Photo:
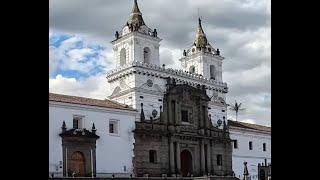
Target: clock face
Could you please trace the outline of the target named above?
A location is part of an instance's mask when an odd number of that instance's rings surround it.
[[[153,84],[152,80],[148,79],[147,81],[147,85],[150,87],[154,86],[153,85]]]

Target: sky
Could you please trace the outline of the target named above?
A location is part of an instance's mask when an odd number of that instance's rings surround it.
[[[215,48],[219,48],[222,56],[226,58],[223,62],[223,81],[228,84],[229,91],[227,95],[227,103],[234,104],[235,100],[243,105],[244,110],[239,111],[238,121],[271,126],[271,0],[225,0],[221,1],[211,0],[138,0],[139,8],[142,13],[146,25],[153,29],[157,29],[158,35],[162,40],[160,44],[160,64],[177,69],[182,68],[178,60],[182,55],[183,50],[188,48],[192,45],[198,23],[198,17],[202,17],[202,26],[211,45]],[[106,77],[106,73],[113,68],[113,55],[111,41],[113,40],[115,31],[120,31],[128,19],[133,5],[133,0],[49,0],[49,92],[103,99],[111,93]],[[235,112],[228,110],[228,119],[235,119]]]

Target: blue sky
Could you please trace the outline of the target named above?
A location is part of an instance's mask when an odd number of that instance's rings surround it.
[[[50,78],[54,78],[58,75],[62,75],[64,77],[69,78],[82,79],[97,75],[98,74],[105,73],[106,65],[107,65],[102,56],[106,49],[107,48],[98,44],[94,44],[86,42],[81,36],[72,35],[64,33],[58,32],[53,32],[49,34],[49,39],[50,63],[54,61],[55,65],[50,66]]]

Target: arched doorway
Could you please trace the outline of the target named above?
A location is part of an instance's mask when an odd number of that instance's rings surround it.
[[[85,158],[82,152],[77,151],[75,152],[71,155],[71,168],[70,166],[71,173],[75,172],[76,174],[76,176],[85,176]]]
[[[183,150],[180,155],[181,163],[181,175],[184,176],[190,176],[192,172],[192,157],[191,153],[187,150]]]

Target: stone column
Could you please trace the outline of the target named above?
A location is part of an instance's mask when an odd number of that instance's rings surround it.
[[[201,159],[201,172],[204,173],[205,173],[205,157],[204,148],[204,144],[203,139],[200,146],[200,151],[201,155],[200,153]]]
[[[176,161],[177,165],[177,170],[178,172],[176,173],[180,174],[181,165],[180,154],[180,143],[178,142],[176,142],[176,157],[177,163]]]
[[[68,177],[68,151],[66,146],[65,149],[65,172],[66,172],[65,176]]]
[[[172,113],[172,105],[171,98],[168,98],[168,114],[167,119],[169,124],[173,124]]]
[[[174,145],[172,140],[171,138],[169,144],[170,154],[170,158],[169,160],[170,164],[170,168],[171,174],[174,174],[175,170],[174,157]]]
[[[208,172],[212,171],[211,170],[211,150],[210,141],[207,145],[207,164]]]
[[[213,143],[211,139],[209,143],[211,145],[213,146],[208,146],[210,147],[210,164],[212,165],[210,171],[210,173],[213,173],[214,171],[214,164],[215,162],[213,160],[213,156],[214,158],[213,154],[214,150],[212,149],[214,148],[213,145]]]
[[[180,119],[179,118],[179,114],[178,110],[178,108],[179,110],[177,101],[175,101],[175,123],[176,125],[179,124]]]
[[[208,106],[205,106],[204,111],[204,115],[205,113],[204,119],[206,126],[206,128],[209,128],[210,122],[208,118]]]

